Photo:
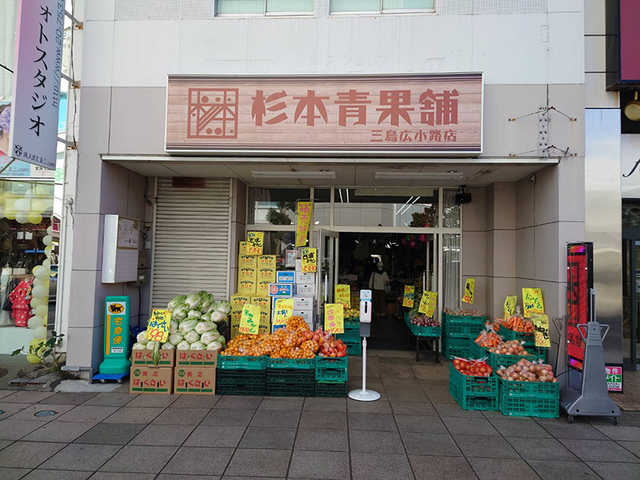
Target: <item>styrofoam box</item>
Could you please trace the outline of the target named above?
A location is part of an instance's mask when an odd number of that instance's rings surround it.
[[[294,297],[293,308],[299,310],[313,310],[314,304],[314,299],[311,295],[306,297]]]
[[[274,297],[280,297],[278,296],[286,297],[290,297],[295,295],[296,291],[296,284],[286,283],[284,284],[269,284],[269,296]]]
[[[295,283],[296,279],[296,273],[293,271],[277,271],[276,274],[276,283]]]
[[[296,291],[295,296],[303,296],[307,297],[314,294],[315,292],[315,283],[298,283],[300,284],[296,284]]]
[[[306,323],[311,325],[313,322],[313,310],[304,310],[294,309],[293,311],[293,315],[302,317],[304,319]]]
[[[316,273],[306,273],[298,272],[299,271],[295,272],[295,282],[297,283],[304,284],[315,283],[316,277]]]

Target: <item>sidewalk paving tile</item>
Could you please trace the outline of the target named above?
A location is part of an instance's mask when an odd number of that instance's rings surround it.
[[[354,480],[387,480],[392,478],[405,479],[413,479],[413,474],[406,454],[395,454],[363,453],[351,452],[351,460],[352,476]]]
[[[400,432],[407,433],[444,434],[448,432],[442,420],[436,416],[425,416],[403,415],[394,415]]]
[[[14,441],[6,440],[0,440],[0,450],[1,450],[10,445]]]
[[[314,430],[306,429],[299,429],[297,433],[295,445],[295,450],[337,452],[348,452],[348,434],[346,430],[318,429]]]
[[[618,444],[610,440],[593,440],[571,439],[561,439],[560,442],[583,461],[600,462],[631,462],[640,463],[640,459]],[[640,466],[636,467],[640,470]]]
[[[529,464],[543,480],[584,480],[599,479],[598,475],[584,463],[579,461],[555,460],[527,460]]]
[[[10,395],[11,395],[17,391],[14,390],[0,390],[0,399],[1,399]]]
[[[151,422],[163,412],[164,408],[154,407],[136,407],[126,406],[120,408],[107,418],[102,421],[105,423],[110,423],[127,424],[132,423],[143,424],[147,424]]]
[[[334,452],[329,455],[325,452],[295,450],[293,453],[288,475],[289,478],[304,479],[341,480],[346,480],[350,479],[350,475],[349,454],[342,452]]]
[[[391,432],[398,432],[398,427],[392,414],[379,414],[357,413],[349,413],[348,417],[349,427],[350,430],[384,431]]]
[[[35,468],[43,462],[51,457],[61,450],[67,445],[63,443],[33,442],[26,442],[18,441],[0,451],[0,467],[19,468]]]
[[[178,408],[204,408],[208,409],[213,408],[216,404],[222,397],[217,395],[179,395],[179,398],[175,402],[171,404],[171,409]]]
[[[143,428],[144,429],[128,443],[134,445],[161,446],[181,446],[189,436],[195,427],[186,425],[182,426],[178,425],[158,425],[151,424]]]
[[[605,480],[640,480],[640,470],[636,464],[627,463],[595,462],[587,462],[587,465],[603,478]]]
[[[99,423],[119,409],[116,407],[86,406],[81,405],[76,407],[54,420],[54,421],[71,422],[94,423]]]
[[[411,388],[396,388],[389,386],[385,386],[387,392],[387,396],[391,403],[395,401],[402,402],[425,402],[429,401],[427,394],[422,391],[414,386]]]
[[[243,449],[238,448],[235,452],[225,472],[228,476],[261,476],[282,477],[286,476],[291,454],[290,450]]]
[[[386,453],[405,454],[405,449],[401,437],[397,431],[367,431],[355,430],[350,432],[349,437],[350,448],[351,452],[368,453]]]
[[[388,401],[380,399],[380,400],[373,402],[364,402],[348,399],[347,404],[347,408],[349,413],[362,413],[385,414],[392,414],[393,412],[391,405]]]
[[[462,456],[462,453],[454,441],[452,436],[447,433],[441,434],[431,434],[407,432],[402,432],[401,435],[407,453],[417,455],[453,456]]]
[[[540,425],[555,438],[560,439],[582,439],[607,440],[608,438],[600,431],[586,422],[577,422],[570,425],[565,419],[559,419],[555,420],[537,420],[537,423]]]
[[[144,427],[144,425],[134,424],[120,424],[100,423],[77,439],[74,443],[87,444],[127,445]]]
[[[227,396],[225,395],[215,404],[214,409],[229,409],[254,410],[258,408],[264,397],[258,396]]]
[[[156,477],[156,480],[220,480],[221,476],[203,475],[192,475],[172,474],[168,474],[162,473]],[[260,479],[263,480],[269,480],[267,479]]]
[[[310,398],[306,398],[304,404],[303,411],[308,412],[320,412],[343,413],[347,412],[347,400],[344,398],[330,398],[312,397]]]
[[[321,415],[326,412],[311,411],[307,411],[303,409],[299,424],[299,429],[324,429],[347,430],[347,413],[333,413],[329,415]]]
[[[77,438],[95,426],[95,423],[52,422],[42,426],[23,438],[24,441],[55,442],[61,442],[68,443],[72,442]]]
[[[435,456],[422,456],[410,455],[409,458],[416,480],[476,480],[477,478],[475,474],[465,458],[459,457]]]
[[[490,423],[494,426],[503,437],[516,437],[533,438],[537,437],[542,438],[552,438],[551,434],[544,429],[532,419],[523,419],[516,422],[509,418],[489,418]]]
[[[243,410],[237,409],[233,410],[229,409],[219,409],[213,408],[202,421],[201,425],[237,426],[247,427],[250,422],[254,414],[255,410]]]
[[[0,409],[3,413],[0,414],[0,421],[6,420],[6,419],[20,411],[31,406],[31,403],[0,403]]]
[[[471,435],[494,436],[498,436],[500,435],[487,419],[483,418],[450,417],[449,417],[443,417],[442,419],[448,430],[453,435]]]
[[[613,440],[620,441],[633,441],[640,442],[640,427],[636,426],[625,426],[621,425],[613,426],[604,426],[596,425],[595,428],[597,429],[609,438]]]
[[[12,415],[11,420],[24,420],[42,423],[48,423],[60,417],[65,413],[74,408],[74,405],[55,404],[50,404],[39,403],[30,406]],[[57,413],[50,416],[39,417],[34,415],[38,412],[45,411],[47,410],[53,411]]]
[[[97,395],[96,393],[92,393],[86,392],[82,393],[78,392],[79,393],[57,393],[54,395],[48,397],[40,402],[38,403],[45,403],[49,405],[79,405],[84,403]]]
[[[257,410],[266,410],[289,411],[301,411],[303,407],[305,398],[301,397],[264,397]]]
[[[151,473],[159,473],[164,467],[178,449],[177,447],[163,446],[148,446],[128,445],[119,450],[107,463],[100,468],[100,471],[107,472]],[[204,458],[200,460],[205,463],[208,460]]]
[[[21,480],[85,480],[92,476],[95,472],[89,471],[56,470],[34,469]]]
[[[289,450],[293,449],[296,433],[296,428],[255,427],[249,426],[246,430],[238,448],[268,449]]]
[[[552,438],[523,438],[511,437],[506,439],[517,452],[526,460],[559,460],[574,461],[578,459],[557,440]]]
[[[222,475],[228,464],[233,454],[234,450],[229,448],[186,447],[182,446],[166,465],[161,473],[174,474],[215,475]],[[206,463],[201,460],[206,458]]]
[[[540,478],[535,472],[524,460],[520,459],[488,458],[467,458],[479,480],[537,480]]]
[[[196,427],[184,443],[185,446],[214,447],[221,448],[225,447],[232,448],[236,448],[246,430],[246,426],[213,426],[201,425]]]
[[[457,445],[461,450],[464,456],[468,458],[474,457],[514,459],[521,458],[518,454],[507,442],[503,437],[492,437],[473,435],[453,435],[454,439]]]
[[[640,457],[640,442],[626,441],[619,441],[617,443],[637,456]]]
[[[44,469],[70,470],[91,471],[96,471],[122,447],[114,445],[69,444],[46,462],[40,466]]]
[[[196,408],[198,409],[190,408],[182,408],[178,409],[172,408],[167,408],[157,417],[153,420],[152,424],[165,425],[187,425],[194,426],[199,424],[202,420],[210,411],[208,408]]]
[[[91,480],[154,480],[155,474],[132,473],[112,472],[96,472],[91,478]]]
[[[0,440],[18,440],[41,427],[43,423],[29,421],[8,419],[0,422]]]
[[[6,468],[0,467],[0,478],[3,480],[18,480],[24,477],[31,469],[11,468]]]
[[[430,401],[422,402],[402,402],[392,401],[391,406],[394,414],[399,415],[408,415],[431,416],[439,415]]]
[[[132,407],[146,407],[165,408],[170,406],[174,402],[179,398],[174,395],[139,395],[126,405]]]
[[[480,410],[464,410],[456,403],[434,403],[433,405],[438,413],[442,417],[477,417],[484,418],[484,416]]]
[[[256,427],[270,427],[293,428],[297,428],[300,417],[300,410],[288,411],[262,410],[258,410],[254,415],[249,426]]]
[[[138,394],[120,393],[106,392],[102,392],[83,403],[82,405],[87,406],[97,406],[120,407],[126,405],[138,396]]]
[[[3,397],[2,400],[3,403],[29,403],[31,404],[39,402],[45,399],[54,395],[55,393],[50,391],[42,392],[30,391],[26,390],[24,391],[17,391],[10,395]]]

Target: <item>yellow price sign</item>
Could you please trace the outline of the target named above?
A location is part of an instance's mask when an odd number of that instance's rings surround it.
[[[464,295],[461,301],[468,304],[473,304],[474,300],[475,282],[475,278],[469,278],[465,280]]]
[[[349,285],[335,285],[335,299],[336,303],[341,303],[349,308],[351,307],[351,289]]]
[[[145,336],[146,339],[156,341],[164,344],[168,339],[170,327],[170,323],[172,316],[172,310],[167,310],[153,309],[151,318],[149,319]]]
[[[419,312],[424,314],[429,317],[433,318],[436,306],[437,298],[437,292],[432,292],[426,291],[428,292],[424,292],[421,298],[419,309]]]
[[[244,334],[258,334],[260,325],[261,317],[261,309],[259,305],[245,304],[242,310],[239,329],[239,333]]]
[[[515,313],[515,308],[517,301],[517,295],[513,296],[507,296],[504,305],[504,317],[503,317],[505,320],[510,317]]]
[[[294,298],[280,298],[275,301],[275,307],[273,321],[273,325],[285,325],[290,317],[293,316],[293,310]]]
[[[247,255],[259,256],[263,254],[264,232],[247,232],[247,240],[248,244],[247,249]]]
[[[303,273],[312,273],[317,271],[317,248],[303,248],[301,256],[301,268]]]
[[[339,334],[344,333],[344,309],[343,304],[338,303],[336,304],[325,304],[324,330],[332,334]]]
[[[524,317],[530,318],[533,313],[545,313],[543,298],[541,288],[523,288],[522,291],[523,303]]]
[[[548,316],[543,314],[534,313],[532,316],[532,320],[534,325],[535,345],[538,347],[544,347],[549,348],[551,345],[550,341],[549,324]]]
[[[304,247],[307,242],[308,233],[312,215],[313,206],[313,202],[298,202],[296,210],[296,247]]]
[[[403,302],[402,306],[411,308],[414,306],[415,298],[415,286],[405,285],[404,287]]]

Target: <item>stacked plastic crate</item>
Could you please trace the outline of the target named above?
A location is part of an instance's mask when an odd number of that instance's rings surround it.
[[[484,326],[486,317],[482,316],[450,315],[443,312],[442,316],[444,328],[444,334],[442,337],[442,349],[446,358],[449,359],[456,357],[469,358],[471,351],[471,347],[475,339]]]
[[[360,321],[346,320],[344,322],[344,333],[335,335],[337,339],[341,339],[347,347],[347,354],[350,356],[358,356],[362,355],[362,343],[360,335]]]
[[[252,395],[256,396],[265,395],[266,391],[266,365],[267,357],[231,356],[219,355],[217,365],[216,394],[221,395]]]
[[[310,397],[315,396],[315,384],[316,358],[308,359],[296,359],[268,358],[266,369],[266,396],[287,396]]]
[[[320,397],[346,397],[347,391],[348,367],[348,357],[337,358],[327,357],[316,357],[316,363],[315,378],[316,382],[315,387],[315,396]]]

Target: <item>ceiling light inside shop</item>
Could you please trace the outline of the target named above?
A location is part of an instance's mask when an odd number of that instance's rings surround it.
[[[396,180],[405,179],[442,179],[459,180],[463,178],[463,173],[455,171],[443,172],[407,172],[385,171],[378,172],[375,172],[375,180],[396,179]]]
[[[280,178],[303,179],[335,179],[336,175],[335,171],[289,171],[291,172],[283,171],[252,171],[252,178]]]

